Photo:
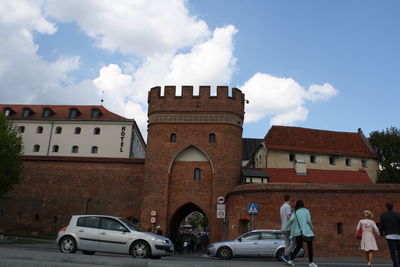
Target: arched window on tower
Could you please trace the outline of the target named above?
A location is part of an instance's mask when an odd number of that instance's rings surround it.
[[[170,136],[170,142],[171,142],[175,143],[176,141],[176,134],[174,133],[173,132]]]
[[[214,133],[210,133],[209,136],[209,142],[211,143],[215,143],[216,142],[216,138]]]
[[[194,169],[194,180],[195,180],[199,181],[201,178],[201,170],[199,168],[195,168],[197,169]]]

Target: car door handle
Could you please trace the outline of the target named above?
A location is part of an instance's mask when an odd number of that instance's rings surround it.
[[[256,242],[254,243],[252,244],[259,244]]]
[[[78,232],[84,232],[84,230],[78,230]]]
[[[102,235],[106,235],[106,233],[104,232],[99,233]]]

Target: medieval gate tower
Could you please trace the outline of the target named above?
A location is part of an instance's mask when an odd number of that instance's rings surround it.
[[[182,96],[177,96],[175,86],[165,86],[164,97],[160,95],[161,87],[151,88],[148,98],[148,119],[147,156],[145,164],[145,176],[141,218],[143,230],[152,226],[150,221],[151,211],[156,212],[156,225],[160,226],[164,233],[172,238],[176,236],[181,221],[189,214],[194,211],[201,212],[208,218],[211,240],[223,239],[224,219],[217,219],[217,196],[224,196],[235,186],[240,184],[242,153],[242,127],[244,115],[244,94],[239,90],[233,87],[231,96],[228,95],[228,87],[217,86],[217,96],[210,96],[210,86],[200,86],[198,95],[193,95],[193,86],[182,86]]]

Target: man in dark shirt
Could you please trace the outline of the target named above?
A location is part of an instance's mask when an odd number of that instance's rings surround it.
[[[400,213],[393,211],[393,203],[389,202],[386,205],[388,211],[382,214],[380,218],[379,228],[381,236],[385,236],[387,240],[388,246],[390,251],[390,255],[393,262],[393,267],[400,267]]]

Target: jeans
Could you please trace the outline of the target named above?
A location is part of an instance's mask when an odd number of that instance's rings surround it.
[[[391,258],[393,262],[393,266],[396,267],[400,267],[400,240],[391,239],[387,239],[387,241],[390,253]]]
[[[285,250],[284,255],[286,256],[290,256],[291,251],[293,250],[296,244],[297,243],[293,240],[295,239],[290,239],[290,230],[289,232],[285,232]]]

